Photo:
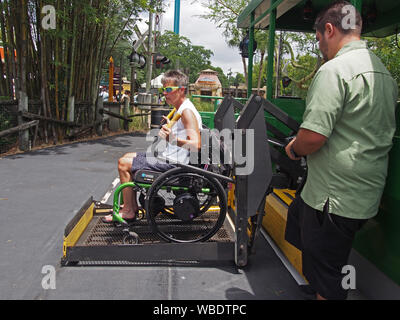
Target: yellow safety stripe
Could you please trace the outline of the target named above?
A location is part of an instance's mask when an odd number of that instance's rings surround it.
[[[93,217],[94,204],[93,202],[89,208],[88,208],[72,230],[71,231],[66,238],[64,235],[63,248],[63,256],[65,259],[66,255],[66,251],[67,247],[71,247],[75,245]]]

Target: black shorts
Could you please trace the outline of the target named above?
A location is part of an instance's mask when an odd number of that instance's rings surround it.
[[[318,294],[327,299],[340,300],[346,299],[348,290],[343,289],[342,284],[343,277],[347,275],[342,273],[342,269],[347,264],[353,241],[356,232],[364,225],[367,220],[363,219],[351,219],[328,213],[326,205],[323,211],[316,210],[309,206],[298,195],[289,208],[285,235],[285,239],[290,243],[302,251],[302,264],[303,274],[309,282],[311,286]]]
[[[176,166],[162,161],[154,157],[148,158],[146,157],[146,153],[140,152],[138,153],[137,153],[135,158],[133,158],[131,171],[133,175],[137,170],[149,170],[163,172],[167,171],[175,167]]]

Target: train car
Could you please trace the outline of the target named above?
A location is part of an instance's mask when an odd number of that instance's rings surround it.
[[[399,117],[396,117],[397,129],[390,154],[388,176],[378,215],[371,219],[356,235],[349,263],[355,267],[357,278],[357,288],[365,295],[370,298],[380,299],[385,298],[391,299],[400,297],[400,216],[399,212],[400,204],[400,144]],[[249,42],[248,88],[251,93],[252,83],[253,55],[254,35],[255,29],[269,29],[269,36],[267,77],[267,99],[279,107],[301,123],[303,113],[305,106],[305,101],[301,99],[286,98],[273,96],[274,89],[273,84],[274,73],[275,35],[276,31],[286,31],[314,33],[312,16],[332,1],[329,0],[252,0],[238,18],[237,23],[238,27],[249,31]],[[301,264],[301,252],[286,241],[284,235],[287,217],[287,209],[294,197],[294,190],[274,190],[273,194],[268,196],[265,208],[266,214],[263,221],[264,228],[297,271],[302,275]],[[392,0],[352,0],[350,1],[363,15],[364,25],[362,36],[367,37],[385,37],[399,33],[400,23],[400,2]]]

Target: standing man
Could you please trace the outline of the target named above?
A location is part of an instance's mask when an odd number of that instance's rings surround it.
[[[342,269],[347,263],[355,233],[363,226],[366,221],[377,214],[386,179],[388,164],[388,154],[391,148],[396,125],[395,120],[395,110],[398,93],[397,85],[378,57],[368,50],[366,43],[360,40],[362,25],[362,17],[348,1],[335,1],[319,14],[315,22],[316,34],[320,49],[326,62],[319,70],[315,76],[309,90],[306,102],[306,108],[298,135],[286,146],[286,153],[293,161],[307,155],[308,177],[303,189],[289,208],[286,232],[286,239],[302,251],[303,272],[316,294],[317,299],[346,299],[347,291],[342,288]]]

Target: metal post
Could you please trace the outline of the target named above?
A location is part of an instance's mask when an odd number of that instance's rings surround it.
[[[148,70],[147,68],[146,87],[146,93],[150,92],[152,74],[153,56],[153,28],[153,14],[150,10],[149,15],[149,27],[148,44],[148,48],[149,52],[148,53],[147,64]],[[151,5],[153,5],[153,1],[151,1]]]
[[[273,87],[273,78],[274,58],[275,40],[276,18],[276,16],[277,12],[275,8],[270,14],[269,33],[268,57],[267,74],[267,90],[266,94],[268,100],[271,100],[273,95],[272,93]],[[272,7],[273,3],[277,0],[271,0],[271,5]]]
[[[151,103],[151,83],[152,77],[153,59],[154,47],[153,26],[153,14],[150,10],[149,17],[149,26],[148,45],[148,49],[149,49],[147,62],[148,64],[147,76],[146,85],[146,92],[150,97],[150,101]],[[143,118],[144,122],[147,123],[146,127],[150,129],[150,121],[151,121],[149,116],[147,116]],[[151,5],[153,8],[154,4],[154,1],[151,1]]]
[[[218,99],[215,99],[214,102],[214,112],[216,112],[218,108]]]
[[[131,67],[131,87],[130,85],[131,91],[131,96],[132,100],[135,94],[136,88],[136,86],[135,88],[136,82],[136,69],[134,64],[132,64]]]
[[[120,66],[119,77],[120,75],[119,82],[119,97],[123,96],[122,95],[123,88],[122,83],[122,58],[123,60],[122,56],[122,52],[121,55],[120,62]]]
[[[175,4],[174,19],[174,33],[179,34],[180,10],[180,0],[175,0]]]
[[[113,102],[113,94],[114,96],[113,88],[114,90],[113,85],[114,67],[114,61],[112,57],[110,57],[109,64],[109,95],[108,100],[109,102]]]
[[[253,85],[252,86],[253,67],[253,63],[254,33],[254,24],[253,26],[254,18],[254,14],[255,16],[254,10],[251,14],[251,18],[250,23],[251,26],[249,31],[249,35],[248,56],[248,90],[247,95],[248,99],[250,97],[252,93],[252,89]]]

